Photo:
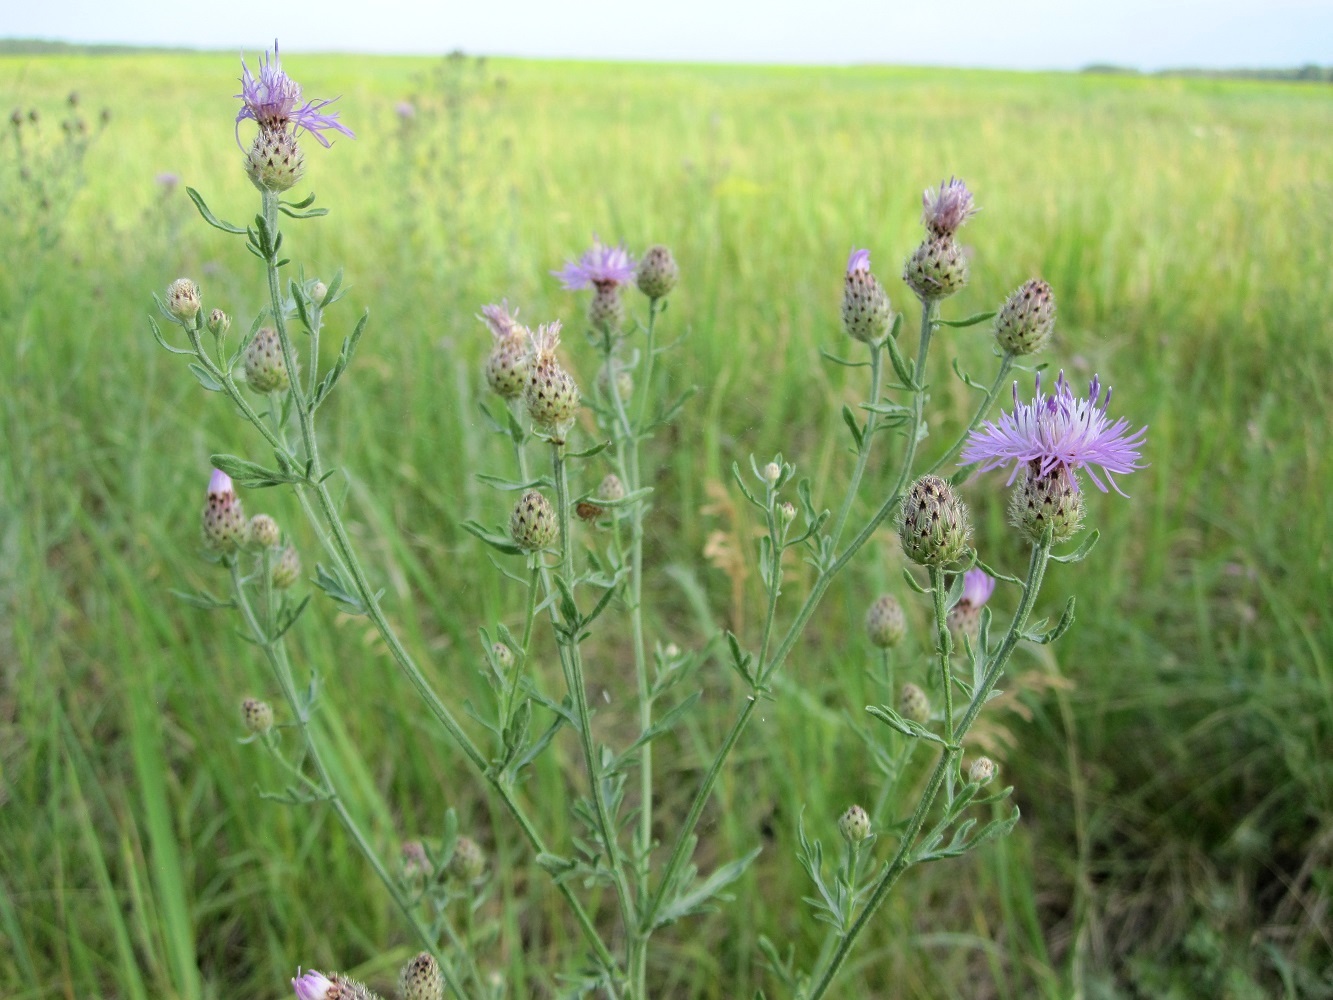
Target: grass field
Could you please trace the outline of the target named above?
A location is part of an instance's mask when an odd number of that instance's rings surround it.
[[[846,996],[1333,997],[1333,463],[1333,328],[1333,105],[1326,85],[883,69],[742,68],[295,56],[286,65],[310,96],[333,96],[357,140],[306,146],[309,186],[333,214],[290,230],[292,258],[323,277],[343,266],[351,295],[330,319],[330,353],[364,307],[372,319],[355,368],[321,418],[328,449],[349,474],[347,513],[393,621],[452,705],[485,697],[476,632],[522,607],[462,521],[501,522],[509,502],[474,479],[513,461],[477,414],[487,336],[473,314],[506,295],[530,322],[562,317],[576,330],[584,304],[547,275],[592,237],[673,247],[684,277],[665,318],[667,337],[689,334],[667,362],[663,387],[698,389],[676,427],[652,443],[660,468],[648,554],[653,636],[693,647],[724,625],[752,639],[758,590],[701,557],[714,531],[748,545],[752,526],[727,490],[731,462],[782,451],[829,504],[850,472],[838,408],[857,399],[854,371],[821,364],[819,349],[845,350],[838,310],[847,249],[868,246],[897,307],[912,314],[897,264],[917,244],[920,190],[952,174],[966,178],[984,210],[965,230],[974,280],[945,310],[953,318],[992,308],[1028,276],[1045,276],[1059,299],[1057,343],[1044,359],[1081,380],[1100,371],[1134,425],[1148,423],[1147,469],[1124,481],[1132,500],[1091,494],[1089,520],[1103,535],[1092,559],[1052,574],[1040,612],[1078,595],[1078,624],[1058,645],[1020,650],[1005,704],[986,733],[1025,816],[1014,834],[966,859],[914,869],[847,973]],[[241,697],[272,696],[264,663],[227,620],[182,605],[170,591],[222,585],[199,555],[198,513],[213,451],[265,458],[262,442],[152,341],[152,294],[188,274],[245,326],[264,302],[259,264],[197,217],[182,186],[198,188],[221,217],[245,221],[258,207],[234,140],[236,58],[212,55],[0,58],[0,93],[40,119],[17,130],[53,138],[69,114],[90,123],[82,185],[69,183],[53,152],[20,169],[9,123],[0,162],[6,229],[0,285],[0,995],[9,998],[280,998],[296,965],[348,969],[383,987],[416,944],[328,812],[261,800],[282,777],[239,737]],[[777,699],[750,731],[701,828],[700,867],[764,847],[728,905],[663,932],[650,974],[654,997],[779,996],[755,949],[760,934],[815,951],[821,934],[799,899],[810,891],[795,860],[797,819],[826,826],[869,785],[863,706],[876,698],[860,623],[870,600],[901,585],[902,554],[888,531],[827,596]],[[487,938],[479,956],[516,997],[553,995],[552,971],[581,947],[560,900],[454,750],[434,729],[368,626],[318,599],[294,637],[296,655],[326,676],[320,723],[351,805],[391,862],[403,837],[432,834],[450,806],[491,852],[496,892],[479,916]],[[741,694],[721,664],[705,665],[703,711],[659,757],[662,815],[685,811],[687,784],[725,732]],[[952,440],[971,403],[946,361],[989,378],[991,345],[982,327],[948,333],[935,361],[931,442]],[[555,844],[571,836],[559,789],[582,779],[572,741],[528,779]],[[619,642],[614,629],[596,635],[595,693],[620,704],[634,680],[608,671]],[[1017,569],[1020,549],[994,503],[977,528],[992,561]],[[300,510],[272,490],[245,500],[295,528]],[[928,607],[904,593],[920,658]],[[708,599],[704,612],[675,581],[685,573]],[[571,335],[571,369],[594,360]],[[999,489],[995,473],[966,493]]]

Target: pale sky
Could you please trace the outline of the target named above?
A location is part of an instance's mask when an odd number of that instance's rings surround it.
[[[278,38],[285,52],[336,51],[432,55],[460,49],[469,54],[602,59],[851,64],[872,63],[1071,70],[1099,61],[1150,70],[1172,67],[1289,67],[1311,63],[1333,65],[1333,0],[845,0],[743,0],[477,0],[437,2],[426,0],[232,0],[204,3],[182,0],[0,0],[0,37],[182,46],[254,52]]]

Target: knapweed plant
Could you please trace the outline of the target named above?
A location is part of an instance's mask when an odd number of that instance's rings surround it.
[[[240,160],[260,194],[260,210],[246,227],[222,222],[191,189],[203,218],[255,255],[268,292],[266,308],[240,322],[207,305],[193,280],[172,281],[159,306],[179,333],[153,328],[164,348],[184,356],[204,389],[224,395],[256,432],[254,456],[214,455],[203,515],[205,552],[230,582],[230,596],[188,595],[197,606],[233,612],[271,669],[279,710],[260,697],[243,702],[246,737],[288,771],[289,786],[275,797],[298,807],[331,809],[393,899],[421,950],[400,977],[404,998],[529,996],[536,990],[640,1000],[656,993],[649,954],[658,930],[719,904],[759,850],[700,872],[696,860],[699,820],[761,707],[801,682],[783,675],[829,586],[883,528],[896,529],[910,566],[900,593],[881,596],[865,612],[884,702],[865,709],[881,724],[871,750],[881,778],[839,816],[802,817],[798,860],[810,879],[809,914],[827,926],[817,952],[761,939],[772,996],[825,998],[897,881],[917,863],[956,857],[1011,829],[1019,817],[990,759],[965,752],[966,741],[1020,643],[1053,643],[1073,623],[1073,598],[1056,622],[1032,620],[1047,570],[1088,556],[1097,532],[1084,532],[1083,472],[1103,492],[1137,467],[1145,433],[1114,417],[1096,378],[1084,396],[1061,374],[1052,386],[1023,366],[1051,340],[1056,300],[1045,281],[1026,280],[997,312],[945,320],[946,301],[967,283],[970,263],[955,237],[977,210],[961,179],[925,192],[923,242],[907,256],[902,277],[915,300],[916,338],[908,338],[865,249],[852,251],[845,270],[841,320],[848,340],[825,358],[864,379],[864,402],[841,410],[851,445],[845,494],[827,499],[797,475],[798,455],[734,463],[735,489],[763,523],[755,556],[764,599],[754,630],[703,637],[693,650],[658,640],[645,605],[654,499],[645,445],[689,401],[656,399],[666,306],[681,277],[670,250],[656,245],[639,254],[601,241],[555,274],[572,291],[592,291],[581,331],[599,360],[596,374],[582,380],[566,366],[559,318],[532,324],[506,301],[479,307],[492,342],[481,377],[494,396],[485,413],[512,456],[482,478],[498,499],[467,526],[524,598],[506,621],[476,623],[493,698],[463,706],[435,689],[384,613],[374,570],[357,551],[336,492],[338,470],[320,448],[320,409],[350,371],[367,322],[358,320],[331,367],[319,363],[325,317],[344,297],[339,276],[326,283],[292,274],[293,234],[321,214],[312,196],[287,200],[307,168],[300,138],[353,133],[282,71],[276,50],[253,77],[245,67],[237,123],[259,126]],[[548,879],[565,902],[582,946],[540,983],[506,983],[484,967],[472,921],[487,892],[487,857],[451,811],[441,817],[442,837],[407,840],[387,855],[346,804],[311,723],[321,684],[341,681],[331,669],[295,663],[286,639],[311,597],[318,590],[342,611],[367,617],[431,716],[470,762],[473,778],[509,818],[536,879]],[[971,422],[956,441],[935,443],[926,432],[930,382],[948,377],[948,365],[931,354],[942,330],[993,324],[997,370],[988,385],[962,377],[979,395]],[[697,772],[662,766],[663,739],[697,711],[701,670],[724,664],[743,688],[724,738]],[[1015,576],[977,552],[959,485],[974,472],[1010,466],[1008,498],[979,482],[978,504],[1004,503],[1030,555]],[[238,491],[292,489],[324,549],[299,555],[269,515],[246,516]],[[612,736],[593,711],[588,679],[632,668],[636,716],[633,734]],[[530,801],[524,779],[557,742],[581,759],[582,778],[555,801]],[[372,991],[337,974],[309,971],[292,980],[300,1000],[372,996]],[[920,656],[910,652],[903,601],[928,601],[932,624]],[[1015,587],[1017,606],[1009,622],[996,621],[988,602],[996,587]],[[991,423],[987,413],[1015,369],[1013,409]],[[804,561],[804,598],[792,607],[782,585]],[[553,836],[562,810],[571,811],[573,835]],[[660,816],[661,803],[684,801],[685,811]],[[505,289],[477,289],[477,301],[500,298]]]

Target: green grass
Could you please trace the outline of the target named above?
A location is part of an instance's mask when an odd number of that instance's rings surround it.
[[[344,266],[352,291],[324,339],[330,353],[364,306],[373,319],[353,374],[323,413],[323,433],[351,480],[347,508],[392,618],[451,704],[485,697],[475,629],[518,616],[519,603],[460,522],[499,522],[508,501],[475,482],[473,471],[509,472],[509,457],[479,419],[480,304],[508,296],[527,320],[578,319],[582,306],[547,275],[591,236],[671,244],[684,274],[665,328],[689,335],[669,361],[663,387],[698,389],[678,427],[653,443],[661,469],[649,551],[654,637],[692,645],[706,638],[700,616],[668,570],[690,566],[716,621],[753,634],[755,604],[740,619],[728,578],[699,557],[711,530],[749,531],[706,509],[733,462],[782,450],[830,505],[849,472],[837,408],[858,398],[854,374],[818,363],[819,349],[843,350],[837,310],[847,249],[866,245],[885,280],[916,242],[919,190],[953,173],[965,177],[985,210],[962,232],[974,252],[972,284],[945,308],[953,318],[993,307],[1027,276],[1044,275],[1061,303],[1053,366],[1114,384],[1117,410],[1150,425],[1147,469],[1124,482],[1133,499],[1089,498],[1103,541],[1090,561],[1051,574],[1043,614],[1077,593],[1080,620],[1059,645],[1019,653],[1013,706],[991,731],[1025,816],[1014,836],[969,859],[912,871],[847,974],[849,995],[992,997],[1328,996],[1333,993],[1333,760],[1333,474],[1330,470],[1333,160],[1327,87],[1195,80],[879,69],[832,70],[298,57],[287,65],[311,96],[333,95],[358,137],[327,152],[307,141],[308,182],[334,214],[288,232],[294,258],[322,276]],[[110,109],[68,213],[43,211],[7,160],[0,189],[15,235],[4,248],[0,480],[0,993],[7,997],[280,997],[296,965],[350,968],[383,985],[413,948],[401,921],[329,815],[260,800],[281,777],[237,738],[242,696],[273,696],[262,661],[225,620],[183,606],[170,590],[224,586],[196,551],[207,455],[221,450],[265,459],[260,443],[150,338],[151,293],[187,273],[244,325],[262,303],[257,263],[152,179],[172,170],[233,222],[257,210],[233,137],[237,68],[230,56],[3,57],[0,88],[54,132],[71,89],[89,120]],[[824,830],[871,785],[860,707],[873,698],[860,615],[882,589],[900,587],[898,547],[888,532],[824,601],[779,698],[750,730],[701,827],[701,869],[763,845],[733,904],[665,932],[652,971],[656,996],[738,997],[775,984],[757,962],[757,935],[818,948],[795,855],[797,817]],[[492,852],[498,891],[484,912],[497,934],[480,959],[507,977],[511,996],[546,995],[555,958],[578,953],[577,932],[459,756],[434,730],[366,625],[317,600],[293,651],[327,678],[321,723],[353,808],[391,861],[402,838],[437,832],[450,805]],[[707,666],[703,712],[659,758],[663,816],[684,812],[689,784],[727,726],[740,696],[721,665]],[[970,401],[943,361],[988,378],[990,345],[978,330],[949,332],[934,374],[932,442],[951,440]],[[594,636],[589,677],[607,734],[632,731],[619,631]],[[988,561],[1019,568],[993,476],[967,487]],[[530,778],[530,802],[558,802],[578,763],[570,743]],[[295,529],[299,510],[275,492],[245,499]],[[900,670],[921,670],[926,607],[911,606],[914,650]],[[546,821],[553,843],[568,844],[569,820],[553,806]],[[570,337],[571,368],[591,374],[593,355]],[[407,130],[393,110],[410,96],[420,112]],[[59,243],[41,249],[41,221],[59,223]]]

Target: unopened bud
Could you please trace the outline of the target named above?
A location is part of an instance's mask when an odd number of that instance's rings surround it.
[[[893,595],[885,594],[880,597],[871,605],[866,614],[865,626],[868,637],[874,646],[885,649],[895,646],[906,636],[906,622],[905,615],[900,603]]]
[[[302,177],[304,166],[303,155],[293,136],[284,129],[261,128],[248,152],[245,163],[246,171],[252,182],[258,189],[281,193],[291,188]]]
[[[969,277],[968,262],[962,249],[949,234],[927,238],[908,259],[904,267],[903,279],[924,303],[942,299],[954,294],[966,285]]]
[[[1053,294],[1049,284],[1039,279],[1030,279],[1012,294],[1002,308],[995,321],[995,336],[1001,347],[1018,355],[1025,355],[1037,352],[1047,344],[1053,332],[1056,308]]]
[[[210,313],[207,322],[207,327],[212,334],[219,338],[224,337],[230,328],[231,320],[229,316],[221,309],[215,308]]]
[[[209,482],[206,505],[202,513],[202,526],[205,543],[211,548],[223,552],[233,551],[245,542],[248,532],[248,524],[245,517],[242,504],[235,491],[230,477],[215,468]]]
[[[929,700],[925,692],[915,684],[909,682],[903,684],[900,693],[899,711],[904,718],[923,725],[930,717],[930,707]]]
[[[328,293],[328,287],[323,281],[316,281],[310,291],[310,295],[313,302],[318,306],[324,306]]]
[[[261,327],[246,348],[244,354],[244,365],[247,383],[254,392],[267,393],[286,390],[290,385],[290,379],[277,330],[271,327]]]
[[[442,1000],[444,993],[444,980],[440,969],[434,957],[426,952],[422,952],[403,966],[400,973],[399,988],[402,1000]]]
[[[302,565],[299,554],[293,546],[287,545],[281,552],[278,558],[273,564],[271,572],[271,579],[273,587],[280,590],[288,589],[294,585],[300,577]]]
[[[422,842],[418,840],[410,840],[403,843],[400,850],[400,869],[402,879],[409,884],[422,881],[430,876],[433,870],[429,857]]]
[[[514,543],[526,551],[533,552],[546,548],[556,542],[559,536],[559,523],[556,512],[547,498],[536,490],[527,490],[512,510],[510,521],[510,533]]]
[[[845,811],[840,818],[838,824],[841,835],[851,844],[859,844],[870,835],[871,827],[870,817],[862,806],[854,804]]]
[[[250,733],[262,735],[272,729],[274,722],[274,714],[270,705],[265,701],[254,698],[246,698],[242,704],[242,711],[244,726]]]
[[[249,526],[249,539],[251,544],[260,548],[268,548],[275,547],[280,541],[280,532],[277,522],[271,516],[264,514],[258,514],[251,518]]]
[[[509,646],[501,642],[495,642],[491,648],[492,656],[499,667],[506,670],[512,666],[514,662],[514,655]]]
[[[792,503],[784,501],[778,505],[777,511],[784,526],[789,525],[793,522],[796,516],[797,512],[795,507]]]
[[[637,271],[637,283],[640,290],[651,299],[658,299],[668,294],[677,284],[679,273],[678,267],[670,250],[662,245],[656,245],[649,248],[640,260]]]
[[[464,881],[473,881],[483,873],[485,866],[485,857],[480,847],[468,836],[458,836],[454,853],[449,863],[449,870],[452,875]]]
[[[870,269],[869,250],[854,250],[850,256],[845,277],[842,315],[843,327],[850,337],[868,343],[879,343],[887,334],[892,324],[893,315],[888,295]]]
[[[938,476],[926,475],[918,479],[911,487],[903,502],[899,526],[903,549],[910,559],[921,565],[941,566],[958,561],[967,550],[970,530],[965,507],[956,496],[948,482]]]
[[[996,765],[990,758],[982,756],[973,761],[969,770],[968,777],[969,783],[984,785],[992,780],[996,771]]]
[[[776,486],[782,474],[782,467],[776,462],[769,462],[764,467],[762,471],[763,478],[769,486]]]
[[[198,284],[187,278],[178,278],[169,285],[166,295],[166,306],[169,313],[181,321],[189,321],[197,315],[201,308],[201,299]]]
[[[1025,469],[1021,479],[1012,490],[1009,507],[1010,522],[1032,543],[1039,543],[1047,529],[1052,529],[1053,542],[1059,543],[1071,539],[1081,528],[1085,509],[1083,497],[1075,473],[1063,465],[1057,466],[1045,474],[1041,473],[1039,463],[1033,462]]]
[[[625,323],[626,313],[620,286],[616,281],[595,282],[595,292],[589,307],[589,323],[593,330],[606,331],[615,334],[620,332]]]

